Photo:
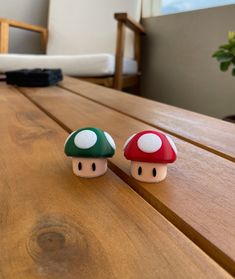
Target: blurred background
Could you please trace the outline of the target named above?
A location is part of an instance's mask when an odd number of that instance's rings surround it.
[[[218,63],[212,56],[219,46],[227,42],[228,32],[235,30],[234,16],[235,12],[235,1],[230,0],[196,0],[143,0],[142,23],[147,34],[142,40],[142,53],[141,66],[142,76],[140,92],[142,96],[162,102],[222,119],[227,116],[235,114],[235,78],[229,73],[224,73],[220,71]],[[9,18],[47,27],[49,0],[7,0],[0,0],[0,17]],[[10,53],[17,53],[38,54],[42,53],[39,36],[34,33],[12,28],[10,32]]]

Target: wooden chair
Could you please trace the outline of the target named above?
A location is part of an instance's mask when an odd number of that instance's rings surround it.
[[[141,0],[100,0],[99,3],[89,0],[70,0],[68,5],[68,0],[51,0],[50,3],[48,29],[41,27],[3,18],[0,18],[0,72],[16,69],[25,68],[37,68],[42,67],[53,68],[57,67],[62,68],[64,74],[75,76],[91,82],[114,88],[120,90],[127,87],[137,85],[140,77],[140,36],[146,33],[143,28],[139,23],[141,12]],[[9,27],[13,27],[40,33],[42,47],[45,51],[46,55],[16,55],[8,54],[9,44]],[[114,17],[117,21],[117,32],[113,15],[113,11],[120,11],[120,13],[114,13]],[[116,51],[115,48],[115,39],[116,41]],[[89,69],[84,69],[89,66]]]

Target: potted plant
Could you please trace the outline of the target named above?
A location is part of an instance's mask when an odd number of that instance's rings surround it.
[[[220,67],[221,71],[226,72],[232,65],[232,75],[235,76],[235,32],[229,32],[228,39],[228,43],[224,45],[221,45],[218,50],[214,53],[212,57],[216,58],[219,63],[220,63]],[[235,123],[235,115],[231,115],[224,118],[224,120]]]
[[[218,50],[214,53],[212,57],[216,58],[219,63],[220,63],[220,67],[221,71],[226,72],[232,65],[232,75],[235,76],[235,32],[229,32],[229,34],[228,43],[224,45],[221,45]]]

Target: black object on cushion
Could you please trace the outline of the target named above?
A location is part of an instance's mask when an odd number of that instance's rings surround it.
[[[25,87],[45,87],[53,85],[55,85],[64,78],[61,70],[59,69],[33,69],[31,70],[27,69],[23,69],[21,70],[12,71],[8,71],[4,74],[6,75],[6,80],[7,84],[20,86]]]

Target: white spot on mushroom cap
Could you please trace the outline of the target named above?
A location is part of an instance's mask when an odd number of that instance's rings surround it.
[[[166,135],[166,137],[168,140],[172,148],[176,154],[176,156],[178,152],[176,146],[174,142],[170,136]]]
[[[77,134],[74,139],[74,143],[78,148],[83,149],[88,149],[95,145],[97,141],[97,137],[96,133],[90,130],[83,130],[78,133]]]
[[[148,133],[143,135],[138,139],[137,143],[138,147],[141,151],[142,151],[146,153],[153,153],[157,151],[161,148],[162,144],[162,141],[160,137],[155,134],[151,133]]]
[[[137,133],[134,134],[127,139],[123,147],[123,150],[125,150],[125,149],[129,143],[136,134]]]
[[[113,149],[116,150],[116,145],[113,139],[109,133],[105,132],[104,133],[104,134],[107,140]]]

